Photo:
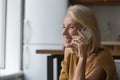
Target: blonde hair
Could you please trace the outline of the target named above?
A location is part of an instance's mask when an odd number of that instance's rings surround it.
[[[72,16],[73,19],[82,25],[87,28],[88,31],[92,34],[92,38],[90,39],[92,39],[90,43],[89,44],[88,52],[91,53],[92,53],[98,50],[101,46],[101,39],[100,30],[98,24],[98,22],[96,16],[93,11],[89,8],[85,6],[81,5],[72,5],[74,6],[70,6],[68,9],[68,13]]]

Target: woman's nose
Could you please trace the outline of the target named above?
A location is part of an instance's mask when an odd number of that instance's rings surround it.
[[[66,28],[64,29],[63,30],[63,35],[67,35],[68,33],[68,29]]]

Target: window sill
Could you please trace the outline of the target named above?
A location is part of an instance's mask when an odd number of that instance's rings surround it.
[[[0,79],[5,80],[18,78],[22,76],[23,74],[23,72],[21,71],[16,71],[12,72],[4,70],[0,70]]]

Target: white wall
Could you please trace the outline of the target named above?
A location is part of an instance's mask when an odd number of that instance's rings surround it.
[[[120,5],[92,5],[94,6],[90,5],[91,8],[93,9],[97,16],[100,26],[100,27],[102,34],[102,39],[104,40],[106,36],[105,36],[107,29],[107,23],[110,22],[111,24],[111,31],[113,39],[113,40],[117,40],[116,39],[120,33]]]

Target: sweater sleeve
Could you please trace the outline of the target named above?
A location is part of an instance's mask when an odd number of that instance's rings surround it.
[[[61,67],[62,67],[59,78],[59,80],[68,80],[69,67],[70,55],[71,54],[69,54],[66,61],[63,60],[61,63]]]
[[[67,69],[67,63],[64,61],[62,61],[61,64],[62,68],[60,73],[59,80],[68,80],[68,76]]]
[[[72,67],[70,68],[71,64],[73,66],[73,63],[70,63],[73,61],[70,61],[75,59],[71,59],[73,56],[73,50],[69,48],[67,48],[66,47],[65,52],[64,54],[68,54],[67,55],[66,59],[61,62],[61,66],[62,68],[60,73],[59,80],[70,80],[69,77],[70,79],[70,74],[71,70],[69,70],[74,67]],[[73,69],[72,70],[73,72]]]

